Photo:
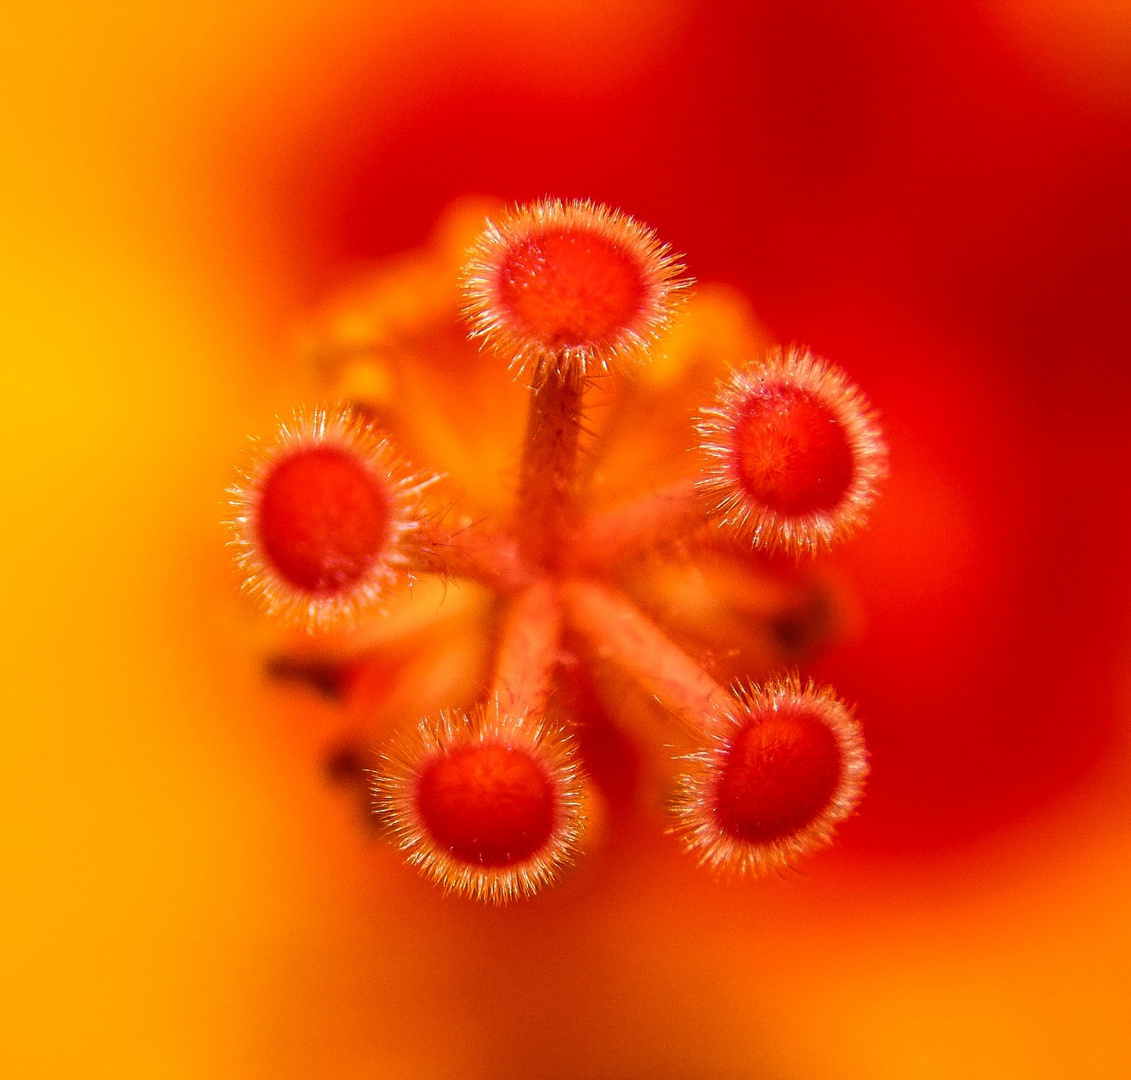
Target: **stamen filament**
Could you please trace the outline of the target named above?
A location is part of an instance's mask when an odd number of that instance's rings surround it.
[[[626,669],[646,691],[652,694],[697,737],[712,731],[731,702],[731,695],[673,642],[626,598],[601,585],[589,581],[573,580],[564,585],[561,594],[567,619],[573,627],[591,641],[601,653]]]
[[[695,477],[686,477],[619,504],[590,518],[584,525],[577,542],[577,559],[581,565],[608,566],[665,542],[673,540],[702,528],[705,524],[704,501],[697,488]]]
[[[584,379],[560,370],[552,374],[539,386],[532,389],[521,465],[520,484],[515,517],[515,528],[522,550],[530,562],[549,567],[558,559],[576,513],[575,497]]]
[[[435,523],[423,522],[415,531],[405,553],[411,569],[416,574],[431,574],[474,581],[501,593],[512,593],[527,583],[529,575],[520,558],[517,546],[509,534],[480,528],[474,525],[454,530]]]
[[[529,715],[541,715],[552,687],[552,675],[558,656],[561,626],[560,609],[554,587],[542,582],[527,588],[507,602],[503,614],[491,692],[498,704],[500,713],[518,718]]]

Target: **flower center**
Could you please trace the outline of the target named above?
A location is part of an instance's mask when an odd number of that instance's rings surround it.
[[[532,235],[512,250],[501,268],[499,294],[503,303],[528,332],[545,347],[577,347],[607,343],[634,326],[647,298],[647,287],[637,260],[626,249],[605,237],[580,230],[561,229]]]
[[[533,856],[549,842],[555,823],[555,801],[551,783],[544,769],[525,750],[492,743],[461,747],[435,760],[421,775],[417,794],[419,813],[436,843],[467,864],[490,866],[512,865]]]
[[[303,449],[281,461],[266,480],[258,510],[257,528],[266,558],[278,573],[293,585],[313,593],[331,593],[354,585],[378,559],[389,543],[391,512],[389,493],[360,458],[336,447],[318,446]]]
[[[784,839],[807,826],[828,807],[839,784],[842,768],[842,754],[834,733],[817,715],[807,709],[787,708],[753,719],[733,740],[716,789],[716,803],[720,826],[734,838],[752,843],[767,843]]]
[[[829,408],[808,392],[791,386],[767,386],[752,394],[743,404],[735,435],[736,464],[741,483],[751,498],[768,508],[786,514],[793,515],[832,510],[846,495],[854,475],[854,458],[844,430]]]

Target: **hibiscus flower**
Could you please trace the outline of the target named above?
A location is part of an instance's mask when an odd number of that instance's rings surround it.
[[[1127,833],[1127,330],[1129,142],[1116,21],[1104,37],[1031,31],[1048,5],[956,5],[943,14],[909,1],[789,8],[670,4],[442,5],[414,13],[355,3],[155,9],[107,3],[14,5],[4,14],[8,386],[7,876],[9,1072],[29,1076],[1041,1076],[1125,1074]],[[372,834],[350,791],[321,768],[343,720],[340,702],[264,662],[295,654],[236,598],[217,519],[247,432],[268,432],[317,378],[322,318],[349,289],[426,241],[448,206],[468,194],[524,204],[551,194],[622,207],[685,255],[704,295],[758,320],[719,321],[718,343],[805,345],[849,372],[882,416],[892,469],[867,528],[825,562],[839,620],[803,671],[856,705],[872,761],[866,797],[829,848],[781,879],[717,883],[657,823],[663,786],[618,743],[603,758],[634,794],[593,822],[593,848],[554,887],[502,908],[441,894]],[[476,599],[417,589],[401,650],[357,692],[407,722],[445,706],[488,652],[466,654]],[[501,500],[522,418],[522,386],[506,381],[498,427],[483,427],[449,391],[417,399],[420,438],[435,449],[460,432],[482,451],[457,478],[464,495]],[[359,368],[348,398],[379,402],[386,388]],[[395,311],[430,301],[406,267]],[[449,672],[423,703],[412,665]]]

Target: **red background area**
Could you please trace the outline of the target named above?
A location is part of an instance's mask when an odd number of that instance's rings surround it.
[[[1058,85],[973,5],[830,2],[797,5],[697,5],[679,34],[639,79],[595,93],[537,86],[455,55],[420,100],[389,123],[363,70],[343,86],[331,109],[281,147],[265,193],[297,267],[297,292],[312,303],[359,261],[416,245],[446,202],[472,190],[521,201],[548,193],[605,200],[643,218],[684,253],[698,279],[739,285],[776,338],[808,344],[846,367],[881,408],[892,443],[894,475],[874,533],[851,554],[868,620],[866,634],[819,669],[862,705],[875,764],[866,816],[853,830],[853,843],[889,850],[929,849],[975,835],[1079,787],[1111,754],[1128,624],[1127,481],[1131,443],[1125,436],[1131,240],[1129,112]]]

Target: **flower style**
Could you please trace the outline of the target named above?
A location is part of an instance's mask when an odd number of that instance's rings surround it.
[[[518,209],[488,226],[468,258],[465,274],[466,310],[472,330],[511,364],[540,384],[553,377],[592,375],[628,369],[644,361],[670,323],[672,310],[687,282],[678,277],[683,268],[651,231],[620,212],[586,202],[566,204],[553,198]]]
[[[784,353],[776,349],[756,370],[737,370],[723,389],[716,406],[705,411],[700,430],[704,446],[714,462],[702,485],[716,499],[716,511],[738,530],[750,533],[756,545],[794,552],[828,550],[851,535],[864,520],[876,496],[876,485],[886,472],[887,451],[873,413],[857,389],[836,369],[806,351],[793,348]]]
[[[655,234],[622,213],[589,203],[546,200],[497,215],[463,214],[438,255],[406,261],[335,306],[310,353],[338,404],[297,414],[233,487],[235,546],[246,589],[308,633],[337,632],[316,665],[301,644],[276,671],[318,673],[359,719],[358,741],[386,741],[371,781],[374,813],[412,866],[446,890],[494,903],[531,895],[557,879],[583,846],[587,817],[626,785],[623,746],[641,755],[674,796],[672,833],[710,870],[741,877],[786,866],[826,843],[859,802],[867,767],[860,725],[831,688],[802,682],[792,667],[818,642],[829,605],[827,591],[803,559],[842,542],[865,522],[886,467],[886,451],[872,408],[844,374],[807,351],[758,348],[737,300],[716,292],[690,300],[682,266]],[[453,678],[451,697],[438,715],[409,692],[399,708],[412,719],[386,740],[391,686],[430,678],[411,662],[413,632],[397,630],[411,584],[427,577],[473,597],[463,635],[491,641],[487,669]],[[529,381],[524,429],[516,420],[516,386],[504,372]],[[516,477],[506,466],[511,435],[521,446]],[[686,774],[665,777],[673,743]],[[474,665],[472,647],[436,664]],[[474,216],[479,236],[469,247],[463,229]],[[437,401],[459,401],[440,417]]]
[[[291,424],[282,423],[273,446],[257,446],[255,459],[232,490],[234,544],[245,587],[272,614],[281,614],[314,630],[331,628],[337,622],[352,622],[379,602],[384,590],[405,563],[404,543],[417,524],[411,513],[426,482],[409,476],[390,450],[387,442],[345,409],[316,409],[309,419],[297,411]]]

